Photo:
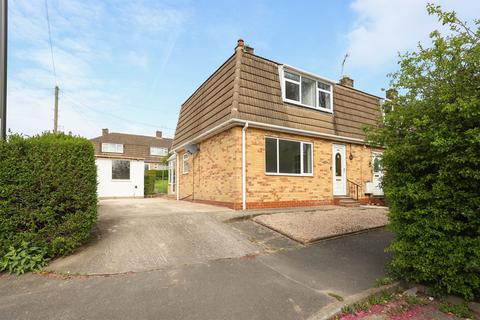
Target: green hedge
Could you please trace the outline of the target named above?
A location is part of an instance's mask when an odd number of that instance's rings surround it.
[[[162,179],[162,176],[164,181],[168,179],[168,170],[146,170],[145,172],[149,174],[150,174],[154,175],[156,179]],[[163,176],[162,175],[163,173]]]
[[[392,85],[401,89],[399,97],[385,104],[388,108],[383,124],[371,132],[370,139],[386,147],[383,159],[384,169],[383,188],[390,203],[390,228],[395,232],[395,238],[389,250],[394,254],[390,267],[393,274],[399,278],[410,282],[427,284],[439,292],[461,295],[470,300],[480,296],[480,94],[479,86],[480,46],[477,38],[473,39],[469,33],[457,31],[463,29],[453,13],[444,13],[437,7],[429,5],[429,12],[437,14],[453,31],[447,37],[435,32],[431,33],[432,45],[400,56],[400,70],[393,74]],[[480,20],[471,34],[480,34]]]
[[[144,176],[144,194],[147,195],[151,195],[155,194],[155,186],[156,174],[154,171],[156,170],[146,170]]]
[[[89,238],[92,227],[97,218],[96,169],[93,147],[88,139],[68,135],[47,133],[42,135],[29,138],[13,135],[5,142],[0,140],[0,254],[3,264],[1,269],[9,269],[8,264],[15,252],[29,252],[28,247],[40,249],[45,259],[69,253]]]

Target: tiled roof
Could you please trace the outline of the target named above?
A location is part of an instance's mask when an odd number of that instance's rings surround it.
[[[95,155],[99,156],[114,157],[124,157],[145,159],[146,162],[160,162],[164,157],[150,155],[150,147],[157,147],[166,148],[170,151],[173,139],[165,138],[161,138],[153,136],[147,136],[119,133],[111,132],[92,139],[91,140],[94,146],[95,151]],[[101,143],[115,143],[124,145],[124,150],[123,154],[101,152]]]
[[[280,81],[278,68],[280,64],[256,55],[251,50],[241,50],[237,48],[236,53],[232,56],[203,83],[182,105],[176,129],[173,148],[177,147],[232,118],[281,126],[360,139],[364,139],[363,126],[376,124],[380,115],[380,98],[353,88],[338,84],[334,84],[333,103],[334,114],[324,112],[287,103],[282,100]]]

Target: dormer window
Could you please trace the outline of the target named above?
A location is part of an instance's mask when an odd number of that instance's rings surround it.
[[[282,96],[284,101],[290,103],[323,111],[329,112],[333,112],[333,88],[332,84],[317,77],[300,72],[293,69],[281,67],[280,71],[282,86]]]

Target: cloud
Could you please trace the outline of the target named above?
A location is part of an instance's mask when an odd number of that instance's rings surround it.
[[[142,69],[143,70],[147,70],[149,66],[149,59],[147,54],[138,52],[139,51],[131,51],[127,53],[126,58],[127,62],[136,67],[138,67]]]
[[[414,49],[419,42],[428,44],[428,37],[430,32],[441,27],[435,16],[428,16],[425,8],[428,1],[418,0],[356,0],[350,5],[357,17],[350,31],[346,36],[348,46],[349,58],[346,68],[369,68],[373,70],[379,70],[387,64],[397,61],[397,53]],[[455,10],[461,19],[472,20],[480,10],[480,1],[476,0],[448,1],[434,1],[441,5],[446,10]]]
[[[129,24],[134,24],[139,29],[145,32],[153,32],[174,30],[185,23],[190,14],[186,11],[158,4],[146,6],[141,5],[137,2],[131,2],[131,4],[127,6],[123,12],[125,18]]]
[[[57,81],[60,88],[59,129],[90,137],[98,135],[101,128],[108,127],[113,130],[137,133],[154,133],[152,125],[140,124],[142,114],[136,107],[129,110],[127,104],[131,98],[129,90],[118,90],[123,84],[133,80],[116,78],[110,74],[120,73],[127,68],[123,62],[147,70],[150,64],[148,55],[141,49],[136,49],[126,53],[119,52],[119,48],[125,48],[125,42],[133,39],[138,41],[138,37],[148,37],[157,41],[171,37],[172,32],[181,28],[189,13],[174,8],[130,2],[117,2],[114,7],[108,7],[106,3],[94,1],[64,0],[60,1],[49,1],[49,7]],[[16,0],[9,7],[10,37],[8,87],[8,126],[12,131],[32,135],[53,128],[53,89],[55,85],[47,29],[44,1]],[[137,110],[132,116],[132,109]]]

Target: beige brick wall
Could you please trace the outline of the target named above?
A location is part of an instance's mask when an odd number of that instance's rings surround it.
[[[370,164],[371,154],[371,148],[361,145],[336,142],[319,138],[314,138],[257,129],[249,128],[247,135],[247,203],[252,203],[254,207],[259,202],[294,202],[299,201],[303,203],[311,202],[327,203],[333,199],[332,172],[332,144],[344,144],[346,148],[346,158],[347,178],[359,184],[363,189],[366,181],[371,181],[372,175]],[[272,176],[265,173],[265,136],[284,138],[313,143],[314,155],[313,166],[313,176]],[[353,160],[349,160],[350,151],[353,156]],[[360,197],[363,197],[363,190],[360,190]]]
[[[235,127],[214,136],[204,141],[199,144],[199,151],[194,155],[190,155],[189,160],[190,169],[188,174],[183,174],[183,149],[178,153],[179,164],[179,171],[178,176],[180,184],[180,199],[185,198],[189,200],[199,200],[224,203],[232,203],[241,201],[241,128]]]
[[[267,207],[313,205],[332,202],[333,197],[332,186],[332,144],[344,144],[346,148],[346,158],[347,178],[361,185],[360,197],[363,197],[363,189],[366,181],[371,181],[372,176],[371,167],[371,148],[361,145],[336,142],[324,139],[308,137],[263,130],[249,127],[247,131],[246,139],[247,169],[247,207]],[[200,151],[189,158],[190,169],[188,174],[183,174],[183,149],[178,153],[179,168],[178,177],[180,181],[180,198],[184,199],[216,203],[241,208],[242,194],[241,139],[242,127],[235,127],[212,137],[199,144]],[[291,139],[313,143],[314,156],[313,163],[313,176],[274,176],[265,174],[265,136]],[[351,152],[353,159],[348,159]]]

